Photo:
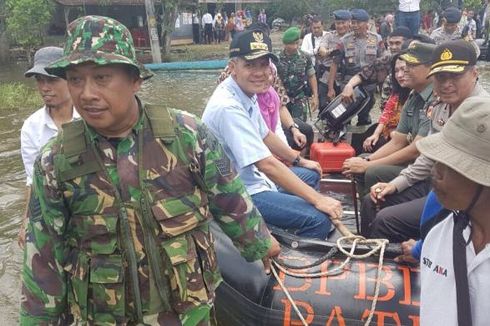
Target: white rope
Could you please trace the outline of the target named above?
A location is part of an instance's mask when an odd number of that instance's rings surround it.
[[[275,260],[271,261],[273,262],[271,269],[277,281],[296,313],[302,321],[303,325],[308,326],[303,316],[291,296],[289,292],[280,279],[274,267],[274,265],[281,271],[287,275],[300,278],[314,278],[337,275],[342,272],[345,266],[349,263],[352,258],[357,259],[364,259],[370,257],[379,251],[379,259],[377,271],[377,276],[375,286],[375,291],[369,315],[364,325],[369,325],[374,315],[379,295],[381,280],[381,275],[383,264],[385,250],[389,240],[383,239],[366,239],[362,236],[354,235],[349,232],[346,236],[340,237],[337,241],[337,247],[347,258],[338,266],[332,269],[321,272],[313,273],[300,273],[291,271],[281,265]],[[358,244],[370,246],[375,245],[372,249],[366,253],[362,254],[355,254],[355,251]],[[345,250],[343,246],[347,242],[352,242],[350,251]]]

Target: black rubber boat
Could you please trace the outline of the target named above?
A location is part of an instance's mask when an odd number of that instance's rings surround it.
[[[274,326],[303,325],[274,276],[264,274],[261,262],[248,263],[241,257],[228,238],[214,224],[212,228],[216,239],[215,243],[220,269],[225,281],[218,287],[216,305],[218,323],[223,326],[246,325],[257,326],[261,325]],[[371,310],[376,281],[379,255],[361,260],[352,260],[340,275],[315,278],[301,278],[288,276],[280,271],[279,276],[289,291],[292,298],[305,318],[308,325],[363,325]],[[419,307],[419,268],[414,266],[396,264],[393,259],[400,254],[400,246],[390,244],[386,249],[382,268],[379,294],[371,325],[418,325]],[[279,260],[285,265],[298,266],[315,265],[307,272],[315,272],[329,270],[343,262],[346,257],[336,250],[335,240],[341,235],[336,231],[330,236],[328,242],[302,238],[278,229],[271,228],[273,233],[281,244],[282,250]],[[335,185],[331,191],[344,202],[346,198],[345,185]],[[355,221],[352,217],[346,219],[345,223],[349,229],[355,230]],[[366,252],[371,248],[360,246],[357,253]],[[344,186],[344,193],[338,190]]]

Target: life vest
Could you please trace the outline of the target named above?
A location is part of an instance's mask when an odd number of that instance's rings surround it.
[[[140,268],[144,268],[152,275],[154,295],[158,295],[165,311],[173,310],[175,314],[182,314],[200,305],[212,302],[214,298],[214,291],[221,280],[218,270],[213,243],[208,224],[211,218],[208,206],[206,187],[195,151],[183,138],[176,111],[159,106],[146,105],[141,113],[146,115],[144,127],[135,138],[145,137],[145,149],[149,153],[138,162],[138,170],[141,195],[140,203],[122,201],[103,164],[83,120],[78,120],[64,125],[60,135],[61,149],[54,157],[55,174],[64,196],[69,215],[64,236],[67,260],[64,266],[68,281],[68,302],[72,313],[78,321],[92,321],[102,320],[115,324],[123,324],[129,322],[142,322],[141,298],[148,300],[149,294],[140,294],[138,282],[141,276]],[[135,261],[136,253],[128,222],[128,209],[140,212],[136,221],[144,232],[144,239],[136,239],[144,248],[148,264],[138,265],[142,260]],[[151,158],[167,155],[171,158],[165,172],[144,170],[140,163],[150,164]],[[166,182],[166,186],[153,186]]]

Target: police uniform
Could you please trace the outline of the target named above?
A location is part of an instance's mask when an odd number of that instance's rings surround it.
[[[181,325],[192,319],[196,325],[209,325],[215,290],[220,281],[212,235],[209,230],[209,222],[214,219],[234,241],[245,258],[250,261],[264,257],[272,242],[264,223],[218,142],[194,116],[184,112],[143,104],[138,99],[139,119],[125,138],[107,139],[82,120],[65,124],[62,132],[45,147],[36,163],[22,275],[23,281],[20,323],[24,325],[55,324],[81,324],[114,325],[139,324]],[[121,23],[106,17],[86,16],[70,24],[65,56],[47,68],[49,73],[62,77],[67,66],[87,62],[103,65],[118,62],[138,68],[141,78],[149,78],[149,72],[137,63],[129,31]],[[229,206],[228,200],[238,204]]]
[[[447,33],[442,26],[436,29],[432,32],[430,36],[435,42],[438,45],[448,41],[456,40],[461,38],[461,30],[458,24],[456,30],[452,33]],[[445,10],[442,15],[445,19],[447,23],[455,24],[460,22],[462,16],[462,12],[458,8],[450,7]]]
[[[322,108],[326,105],[328,100],[327,96],[328,90],[328,77],[331,66],[333,62],[333,56],[328,55],[325,57],[321,57],[317,55],[315,69],[318,82],[319,104],[320,108]],[[342,36],[339,35],[337,31],[330,31],[324,35],[320,41],[320,46],[326,49],[329,54],[333,51],[339,48],[340,41]],[[333,12],[334,19],[337,21],[346,21],[350,20],[352,16],[348,10],[337,10]],[[340,82],[341,76],[340,72],[338,70],[335,84],[338,88],[337,82]],[[339,93],[338,89],[335,93]]]
[[[342,56],[336,56],[336,62],[339,67],[343,66],[341,88],[343,88],[352,77],[361,71],[362,67],[368,66],[374,63],[377,59],[384,55],[385,51],[384,45],[380,36],[374,32],[367,31],[365,37],[357,37],[353,31],[342,37],[339,47],[343,54]],[[367,105],[365,109],[358,114],[359,124],[370,124],[369,112],[374,104],[374,97],[372,97],[373,100]],[[361,9],[354,9],[351,11],[353,20],[367,22],[369,18],[367,12]],[[375,85],[369,85],[366,90],[373,93],[375,89]]]

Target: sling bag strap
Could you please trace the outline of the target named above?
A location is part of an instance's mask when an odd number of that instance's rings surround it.
[[[457,305],[458,325],[463,326],[472,326],[471,307],[467,272],[466,253],[466,249],[467,243],[463,236],[463,231],[468,224],[468,216],[463,213],[454,214],[453,243],[453,264],[455,277],[457,300]]]

